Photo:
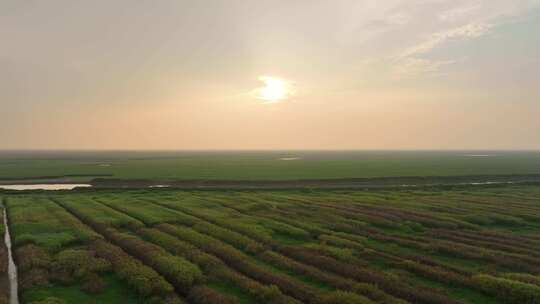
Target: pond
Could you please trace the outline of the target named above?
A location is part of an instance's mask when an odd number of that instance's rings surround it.
[[[16,184],[14,185],[0,185],[0,189],[11,190],[71,190],[78,187],[92,187],[92,185],[88,184]]]

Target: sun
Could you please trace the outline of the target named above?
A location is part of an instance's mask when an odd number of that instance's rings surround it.
[[[255,94],[257,98],[269,103],[279,102],[291,96],[293,92],[290,84],[286,81],[282,79],[276,77],[266,76],[262,76],[258,79],[265,84],[264,86],[255,90]]]

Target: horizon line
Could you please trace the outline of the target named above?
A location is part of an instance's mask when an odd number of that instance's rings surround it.
[[[503,152],[540,152],[540,148],[456,148],[412,148],[390,149],[366,148],[367,149],[358,148],[328,149],[320,148],[314,149],[309,149],[293,148],[289,149],[285,148],[275,149],[101,149],[97,148],[85,149],[86,148],[78,149],[71,148],[59,149],[52,149],[48,148],[42,149],[35,149],[31,148],[27,149],[11,148],[4,149],[0,148],[0,153],[5,152],[294,152],[377,152],[412,152],[416,151],[421,152],[433,152],[456,151],[480,151]]]

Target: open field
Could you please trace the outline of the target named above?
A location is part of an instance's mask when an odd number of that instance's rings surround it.
[[[25,179],[41,177],[56,177],[51,180],[67,182],[89,181],[95,178],[179,180],[280,180],[358,178],[411,176],[457,176],[480,175],[515,175],[540,174],[540,152],[476,151],[408,151],[389,151],[309,152],[303,151],[276,152],[0,152],[0,182],[9,182],[14,179]]]
[[[385,304],[508,303],[523,304],[540,302],[540,186],[458,187],[452,190],[432,189],[360,191],[184,191],[167,189],[111,190],[88,190],[56,192],[25,192],[0,194],[8,213],[23,303],[37,303],[51,297],[59,298],[58,303],[248,303]]]

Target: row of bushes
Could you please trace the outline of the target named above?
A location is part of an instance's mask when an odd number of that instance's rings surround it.
[[[276,242],[272,239],[272,235],[268,230],[264,229],[259,226],[247,223],[244,223],[241,221],[242,217],[238,218],[238,216],[234,222],[226,218],[219,218],[209,215],[204,212],[188,208],[179,205],[175,205],[170,207],[179,210],[193,216],[204,220],[215,225],[243,234],[256,241],[260,243],[267,244],[271,246],[277,246]]]
[[[324,244],[328,244],[339,247],[344,248],[348,248],[355,249],[361,251],[366,247],[361,243],[357,241],[352,241],[345,238],[340,237],[336,235],[331,235],[323,234],[318,237],[319,240]]]
[[[384,214],[380,214],[376,215],[363,213],[364,214],[356,213],[350,213],[349,211],[336,209],[336,207],[331,205],[320,205],[321,210],[326,210],[334,215],[338,215],[343,218],[340,222],[349,224],[353,228],[357,227],[357,230],[348,231],[338,230],[336,231],[351,232],[356,232],[361,229],[365,228],[365,223],[369,223],[371,225],[377,227],[393,229],[399,229],[399,221],[396,221],[385,218]],[[332,230],[335,230],[332,225],[327,226]],[[364,224],[357,225],[358,221],[360,221]]]
[[[405,301],[400,300],[389,295],[382,291],[373,284],[359,283],[353,280],[342,277],[335,274],[324,271],[313,266],[300,263],[292,259],[275,252],[270,251],[266,251],[258,256],[267,262],[277,266],[280,268],[289,270],[301,275],[307,276],[315,280],[331,286],[335,288],[356,293],[379,303],[390,304],[403,304]]]
[[[126,201],[122,199],[120,200],[115,200],[107,199],[109,200],[98,199],[97,201],[111,208],[120,212],[123,212],[143,222],[147,225],[153,225],[164,222],[173,223],[179,223],[187,225],[194,225],[198,220],[194,217],[178,211],[171,210],[155,204],[150,200],[134,200]]]
[[[506,303],[513,304],[540,304],[540,286],[525,283],[503,278],[499,278],[488,275],[477,275],[472,278],[476,284],[488,294],[494,295]]]
[[[202,221],[193,226],[192,228],[200,232],[217,238],[223,241],[228,243],[238,249],[251,253],[255,253],[260,252],[265,249],[263,245],[243,235],[225,228],[220,227],[216,225]]]
[[[427,256],[420,255],[416,254],[411,254],[400,252],[392,252],[384,251],[373,249],[367,249],[362,253],[376,257],[381,257],[395,263],[396,262],[400,262],[404,260],[407,260],[430,267],[438,268],[444,271],[458,274],[462,276],[469,277],[473,276],[473,272],[467,269],[456,266],[443,263],[437,261]]]
[[[228,282],[238,287],[248,294],[264,303],[294,303],[292,299],[282,294],[278,289],[276,290],[270,286],[265,286],[237,272],[232,270],[216,257],[205,252],[192,245],[173,236],[156,229],[150,228],[138,230],[138,234],[144,238],[164,248],[174,254],[182,256],[199,266],[203,270],[210,280],[223,281]]]
[[[524,273],[507,273],[503,275],[503,277],[508,279],[517,281],[529,284],[540,286],[540,276],[533,275]]]
[[[197,304],[239,304],[239,301],[235,298],[230,297],[216,291],[206,286],[201,286],[196,286],[192,288],[187,298],[190,303]]]
[[[472,282],[469,277],[456,273],[445,270],[437,267],[425,265],[409,260],[404,260],[395,264],[397,267],[405,269],[410,272],[432,280],[440,282],[451,286],[458,287],[470,287],[475,288],[476,286]]]
[[[456,219],[445,218],[440,216],[436,216],[428,213],[409,210],[399,209],[395,207],[383,206],[370,206],[364,208],[369,208],[369,210],[375,210],[380,213],[386,214],[390,214],[400,218],[400,221],[410,221],[419,223],[426,227],[433,228],[444,228],[448,229],[467,228],[472,228],[473,226],[468,223],[456,220]]]
[[[321,304],[375,304],[368,299],[358,295],[354,293],[341,291],[337,291],[335,292],[331,292],[325,295],[321,299]]]
[[[134,258],[118,246],[114,245],[103,239],[99,238],[92,241],[87,247],[94,252],[97,257],[105,259],[111,263],[113,271],[117,275],[139,294],[148,299],[157,303],[181,303],[181,300],[175,295],[173,286],[153,269]],[[106,225],[94,221],[91,217],[86,215],[78,209],[63,201],[57,201],[58,204],[66,209],[79,219],[93,228],[101,234],[110,232]],[[33,261],[45,260],[44,258],[38,259],[32,258]]]
[[[273,210],[275,214],[265,213],[260,216],[264,216],[263,217],[278,221],[281,221],[290,225],[297,227],[306,231],[311,235],[315,237],[328,232],[328,230],[322,228],[315,224],[307,222],[296,212],[292,212],[287,210]]]
[[[27,197],[10,197],[6,202],[7,211],[10,221],[10,230],[15,248],[27,244],[35,244],[52,252],[58,252],[66,246],[72,245],[83,244],[88,241],[99,236],[93,231],[79,221],[53,202],[45,198]]]
[[[209,274],[216,280],[215,272],[224,273],[220,266],[226,267],[220,260],[207,254],[204,254],[193,246],[188,243],[180,241],[173,237],[158,230],[150,228],[137,229],[137,233],[144,238],[161,246],[159,247],[141,240],[132,235],[117,232],[105,227],[101,227],[103,234],[112,239],[122,247],[131,252],[129,249],[139,252],[139,258],[160,271],[173,282],[181,277],[168,276],[165,272],[170,271],[174,272],[174,268],[168,269],[164,269],[158,264],[160,259],[154,255],[157,251],[161,255],[165,252],[161,247],[165,248],[177,256],[169,255],[170,258],[178,260],[182,256],[202,267],[203,269],[213,272]],[[274,303],[293,303],[277,289],[277,291],[268,286],[261,285],[256,289],[251,291],[251,294],[259,298],[264,297],[265,301],[269,300],[270,295],[275,300],[280,300]],[[189,300],[196,301],[196,299],[216,300],[223,299],[223,295],[221,295],[216,291],[198,286],[194,286],[187,294]],[[234,283],[242,283],[245,285],[254,286],[252,280],[239,274],[231,276],[232,272],[229,272],[229,280],[234,277]],[[198,225],[200,229],[211,229],[213,225]],[[200,281],[193,281],[192,284],[200,283]],[[197,287],[197,291],[192,291]],[[198,221],[200,224],[205,222]],[[230,299],[226,301],[234,301]]]
[[[536,273],[540,273],[540,260],[530,256],[499,252],[480,247],[456,242],[426,238],[419,240],[410,239],[400,236],[387,235],[380,233],[365,233],[365,235],[376,240],[393,242],[401,245],[425,251],[434,251],[451,256],[490,262],[496,265],[518,271],[531,271]]]
[[[334,303],[333,300],[349,300],[345,303],[373,303],[360,295],[343,293],[337,292],[339,293],[334,293],[312,300],[318,303]],[[201,231],[202,232],[215,232],[214,236],[222,238],[223,235],[228,235],[230,240],[239,247],[243,247],[244,243],[234,242],[235,238],[241,235],[223,228],[210,224],[203,229],[197,229],[198,224],[191,228],[193,228]],[[167,234],[160,234],[145,228],[144,231],[139,231],[144,235],[148,236],[152,235],[154,240],[159,238],[162,240],[158,244],[168,249],[172,247],[171,244],[174,244],[174,240]],[[220,268],[220,276],[226,276],[228,280],[232,280],[235,285],[240,286],[246,285],[239,282],[238,277],[239,274],[236,275],[226,268]],[[273,289],[270,288],[266,293],[267,295],[264,299],[267,303],[269,300],[268,295],[275,293],[280,294],[279,289],[273,292],[269,292]],[[383,294],[382,298],[392,298],[379,291],[379,298],[381,298],[380,294]],[[203,262],[207,262],[212,259],[206,257]],[[250,290],[253,286],[253,282],[249,282]],[[208,238],[205,242],[209,243],[212,241]],[[267,253],[272,254],[268,251],[264,251],[263,255]],[[181,246],[182,250],[185,250],[185,245]],[[273,295],[274,302],[277,296]],[[219,268],[215,266],[213,266],[214,270]],[[181,251],[177,249],[176,252],[178,253]],[[204,257],[204,253],[199,255]],[[256,295],[261,293],[252,293]],[[396,304],[400,301],[396,300]],[[247,238],[245,239],[254,242]],[[279,295],[277,298],[282,298]],[[372,285],[371,287],[376,290]],[[266,272],[267,270],[262,270]],[[376,291],[372,293],[377,293]]]
[[[540,273],[540,261],[534,258],[528,256],[505,253],[489,250],[481,247],[473,246],[449,241],[439,240],[426,240],[430,242],[430,248],[439,252],[454,256],[470,259],[483,260],[500,266],[519,271],[529,271],[531,272]]]
[[[80,281],[84,282],[83,287],[84,290],[90,293],[98,293],[102,291],[104,283],[97,273],[107,272],[111,270],[111,263],[107,260],[96,256],[94,252],[80,248],[77,249],[67,249],[58,253],[55,257],[50,267],[52,279],[60,282],[64,284],[70,284],[76,281]]]
[[[359,265],[365,265],[366,261],[358,259],[354,254],[354,250],[349,248],[343,248],[331,246],[323,243],[323,244],[310,243],[303,246],[303,247],[319,254],[331,257],[343,262]]]
[[[125,228],[132,229],[143,226],[142,222],[115,210],[96,201],[96,200],[83,197],[71,197],[67,200],[62,198],[57,197],[52,199],[57,203],[69,204],[73,208],[75,208],[97,222],[101,224],[118,228]]]
[[[331,237],[333,236],[331,236],[327,235],[322,237],[327,241],[333,241],[342,245],[346,244],[352,247],[359,248],[363,248],[356,242],[350,241],[336,237]],[[331,251],[332,252],[326,252],[327,254],[332,255],[338,254],[338,256],[342,256],[339,252],[335,252]],[[215,236],[222,239],[221,235],[217,234],[218,235],[213,235]],[[325,248],[317,248],[317,250],[321,250]],[[353,254],[349,253],[348,257],[353,256],[351,255]],[[357,262],[356,260],[353,262]],[[325,247],[327,246],[322,246]]]
[[[130,256],[119,247],[112,244],[104,240],[96,240],[89,246],[96,252],[97,256],[102,257],[111,262],[115,273],[139,294],[147,298],[166,299],[176,298],[173,292],[173,286],[169,283],[153,269],[143,264],[138,260]]]
[[[146,264],[155,269],[169,280],[175,287],[178,291],[184,294],[188,294],[193,285],[203,282],[204,278],[199,268],[183,258],[176,256],[170,254],[160,247],[142,240],[135,236],[125,233],[121,233],[111,228],[106,230],[103,234],[110,240],[122,248],[128,253],[138,258]]]
[[[525,239],[517,235],[508,235],[500,233],[493,235],[489,232],[485,231],[475,232],[462,231],[448,230],[437,230],[436,233],[450,234],[471,240],[484,242],[494,244],[503,245],[517,249],[521,249],[529,251],[538,253],[540,250],[540,244],[535,244],[535,242]]]
[[[311,287],[299,281],[282,274],[272,272],[252,262],[250,257],[235,248],[209,236],[197,232],[190,228],[168,225],[170,224],[162,224],[155,227],[161,230],[193,244],[204,251],[209,253],[219,258],[229,266],[250,277],[266,284],[278,286],[285,293],[303,302],[310,303],[314,303],[316,296],[315,290]]]
[[[525,249],[511,245],[490,241],[486,241],[475,239],[470,239],[461,235],[457,235],[451,232],[441,231],[434,231],[431,235],[438,239],[443,239],[468,245],[480,247],[495,250],[521,255],[527,255],[533,257],[540,257],[540,253],[538,251],[529,249]]]
[[[362,282],[374,284],[386,292],[397,297],[416,303],[432,304],[453,303],[459,303],[447,297],[431,291],[417,288],[404,284],[398,280],[383,273],[373,270],[365,268],[361,268],[355,265],[340,262],[332,258],[315,253],[309,249],[288,246],[280,248],[280,252],[285,255],[303,262],[340,275],[346,277]]]
[[[193,228],[198,230],[202,232],[211,232],[209,234],[218,238],[223,239],[222,235],[229,236],[225,238],[231,243],[235,244],[239,247],[242,247],[247,244],[243,243],[235,242],[233,238],[242,237],[242,235],[220,227],[210,224],[208,224],[206,229],[197,229],[198,224],[191,228]],[[371,289],[366,293],[376,295],[375,298],[380,300],[381,298],[390,299],[393,297],[391,297],[378,290],[373,286],[368,286],[371,288],[365,288],[365,286],[362,286],[364,290],[367,289]],[[350,244],[358,244],[356,243],[338,238],[334,238],[328,235],[327,238],[323,237],[325,239],[337,241],[341,241]],[[167,242],[161,241],[158,245],[162,246],[165,248],[170,247],[170,244],[174,241],[169,238]],[[265,251],[261,256],[264,260],[264,256],[273,254],[279,256],[281,255],[269,251]],[[266,260],[274,265],[276,261],[270,258]],[[146,235],[150,234],[150,229],[146,229]],[[355,285],[355,282],[351,282],[348,287]],[[152,232],[155,238],[157,234],[156,232]],[[288,270],[292,269],[288,267],[283,267]],[[346,284],[344,284],[333,284],[342,286]],[[248,238],[243,237],[247,240],[253,242]],[[182,250],[185,251],[185,246],[183,246]],[[162,235],[161,238],[168,239]],[[301,265],[305,267],[311,267],[306,265]],[[286,257],[280,256],[283,258],[287,259]],[[394,302],[398,303],[398,299]],[[306,275],[306,272],[301,273]],[[317,269],[314,269],[315,273]],[[313,272],[309,274],[313,275]],[[389,303],[392,301],[386,301]],[[331,276],[327,274],[326,276]],[[300,265],[302,264],[296,263]]]
[[[44,248],[31,244],[27,244],[15,248],[14,253],[15,261],[18,267],[18,272],[19,286],[21,290],[28,289],[38,285],[44,285],[49,283],[49,270],[53,260],[51,256]]]

